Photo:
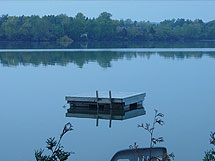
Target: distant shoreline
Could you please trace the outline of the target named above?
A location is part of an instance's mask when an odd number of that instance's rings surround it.
[[[124,41],[117,40],[113,41],[96,41],[92,40],[88,41],[75,41],[72,43],[131,43],[135,44],[136,42],[136,44],[145,43],[196,43],[201,42],[199,43],[204,42],[215,42],[215,38],[214,40],[206,40],[202,39],[204,40],[178,40],[172,41],[174,40],[168,41],[169,40],[163,41],[146,41],[148,40],[143,41],[139,40],[140,41],[128,41],[130,40]],[[16,40],[18,41],[10,40],[0,40],[0,43],[61,43],[58,41],[31,41],[25,40],[27,41],[21,40]]]
[[[150,49],[157,48],[215,48],[215,41],[164,41],[160,42],[152,41],[101,41],[77,42],[69,43],[49,42],[44,42],[14,41],[1,41],[0,44],[0,49],[106,49],[117,48],[115,49],[122,48],[152,48]]]
[[[28,52],[215,52],[215,48],[111,48],[107,49],[0,49],[0,53],[11,52],[9,53],[23,52],[21,53]]]

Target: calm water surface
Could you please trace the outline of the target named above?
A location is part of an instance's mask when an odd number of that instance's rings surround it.
[[[1,160],[8,161],[29,161],[34,160],[34,150],[44,148],[46,139],[50,137],[58,137],[65,123],[70,122],[73,124],[75,130],[65,135],[62,143],[66,150],[76,152],[68,160],[79,161],[109,161],[115,152],[127,148],[136,141],[142,147],[147,147],[149,144],[149,136],[144,130],[137,128],[137,124],[152,121],[153,114],[155,108],[165,114],[165,126],[156,128],[155,136],[163,136],[166,141],[158,146],[166,146],[169,152],[174,152],[176,161],[193,161],[202,160],[205,151],[210,148],[209,141],[209,132],[215,130],[214,120],[215,106],[215,52],[209,52],[202,50],[195,51],[161,51],[152,52],[137,51],[78,51],[68,52],[64,51],[40,52],[35,51],[27,52],[0,52],[0,59],[0,144],[1,142],[0,150]],[[112,128],[108,128],[108,121],[101,120],[98,127],[95,126],[95,120],[88,119],[66,118],[65,116],[66,110],[61,107],[66,103],[64,99],[66,95],[85,92],[96,91],[94,90],[105,91],[110,90],[115,91],[138,92],[146,92],[147,94],[144,104],[146,109],[147,115],[124,121],[113,121]]]

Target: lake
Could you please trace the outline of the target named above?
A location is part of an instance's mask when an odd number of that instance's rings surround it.
[[[141,123],[152,122],[155,108],[165,114],[164,120],[166,125],[160,127],[158,126],[155,131],[155,136],[163,136],[165,141],[157,146],[166,146],[169,152],[174,152],[176,161],[193,161],[202,160],[205,151],[211,148],[209,144],[209,136],[210,132],[215,130],[214,120],[215,106],[215,76],[214,72],[215,66],[215,50],[214,46],[208,45],[209,46],[191,47],[180,47],[168,48],[154,47],[122,48],[118,47],[108,48],[75,49],[65,48],[40,49],[36,48],[24,48],[2,47],[0,51],[0,126],[1,130],[0,137],[0,142],[1,160],[13,160],[20,161],[29,160],[34,160],[34,150],[46,147],[45,142],[47,138],[52,137],[58,138],[65,124],[69,121],[74,126],[74,130],[66,134],[62,141],[65,150],[75,152],[68,160],[85,161],[109,161],[116,151],[128,148],[136,142],[141,147],[149,147],[149,134],[136,126]],[[94,92],[97,90],[101,91],[140,92],[146,92],[146,97],[144,102],[144,106],[146,110],[146,115],[122,121],[113,121],[110,129],[108,120],[100,120],[97,128],[96,121],[92,119],[65,118],[66,109],[62,108],[66,104],[65,97],[77,93]]]

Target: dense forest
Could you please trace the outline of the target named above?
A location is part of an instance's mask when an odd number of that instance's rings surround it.
[[[34,15],[30,16],[12,16],[4,15],[0,16],[0,41],[34,41],[38,42],[45,41],[74,41],[78,42],[83,41],[179,41],[202,40],[215,40],[215,20],[206,23],[199,19],[192,21],[191,20],[179,19],[166,20],[159,23],[154,23],[143,21],[137,22],[129,19],[125,20],[113,20],[111,14],[106,12],[102,12],[97,18],[91,18],[85,17],[82,13],[78,13],[75,17],[70,17],[66,15],[62,14],[57,16],[53,15],[44,16],[42,17]]]

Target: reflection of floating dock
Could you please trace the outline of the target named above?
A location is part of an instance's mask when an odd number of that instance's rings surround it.
[[[145,114],[145,110],[143,106],[143,102],[146,95],[145,93],[125,93],[117,92],[119,93],[108,91],[110,92],[104,92],[98,93],[98,91],[97,90],[95,96],[88,94],[79,95],[66,97],[66,100],[69,105],[70,103],[70,107],[67,111],[66,116],[68,117],[89,118],[97,119],[96,125],[98,126],[98,120],[101,119],[106,119],[110,120],[110,122],[109,126],[111,127],[111,121],[114,120],[123,120],[143,115]]]

